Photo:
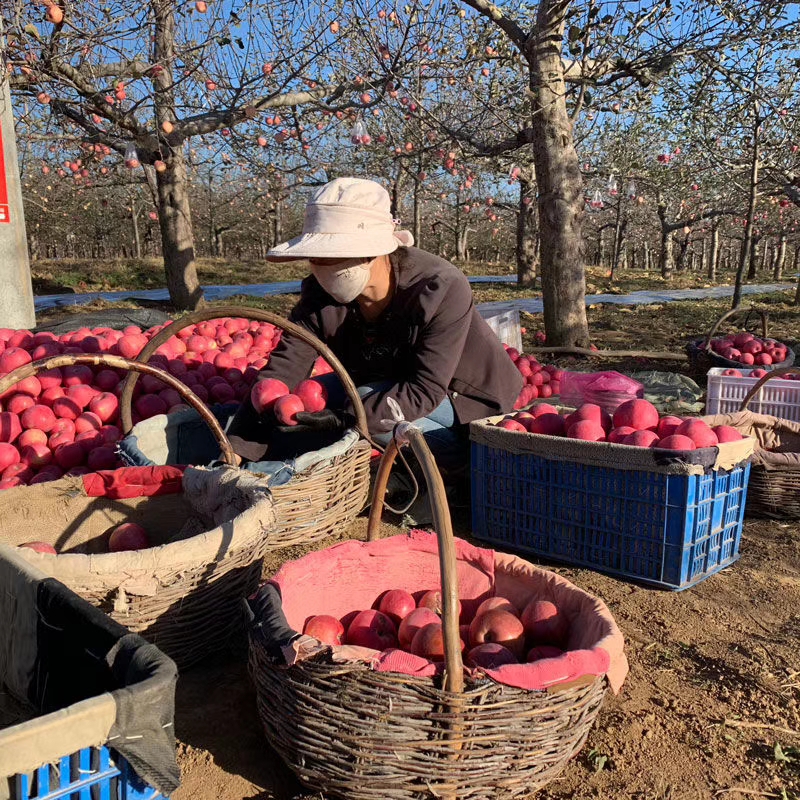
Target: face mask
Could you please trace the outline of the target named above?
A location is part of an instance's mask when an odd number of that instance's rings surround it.
[[[339,303],[348,303],[353,301],[361,294],[368,284],[371,273],[369,262],[359,258],[343,260],[336,270],[311,265],[312,272],[324,290]]]

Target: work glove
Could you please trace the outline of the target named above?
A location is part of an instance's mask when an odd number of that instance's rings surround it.
[[[295,418],[298,424],[294,425],[276,425],[270,438],[266,457],[276,460],[286,460],[307,452],[318,450],[332,444],[340,439],[345,429],[347,420],[346,416],[329,409],[316,412],[298,412]]]

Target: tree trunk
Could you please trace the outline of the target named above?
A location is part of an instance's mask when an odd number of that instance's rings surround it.
[[[167,163],[167,171],[157,173],[159,200],[158,213],[167,283],[171,301],[174,307],[181,310],[195,309],[204,303],[202,289],[198,280],[196,269],[186,167],[182,149],[175,149]]]
[[[768,270],[770,266],[770,262],[772,251],[772,243],[771,239],[764,239],[763,248],[760,263],[760,270],[763,272]]]
[[[795,250],[793,262],[793,270],[798,273],[798,267],[800,267],[800,246],[796,246]],[[796,293],[795,300],[795,305],[800,305],[800,274],[798,274],[798,280]]]
[[[672,255],[673,243],[672,235],[669,230],[662,227],[661,238],[660,257],[660,261],[659,265],[662,278],[666,280],[671,279],[673,272],[673,253]]]
[[[141,240],[138,222],[138,214],[136,207],[135,200],[131,198],[131,207],[130,205],[132,229],[134,244],[134,252],[135,258],[140,260],[142,257]]]
[[[164,172],[156,173],[159,223],[167,284],[172,304],[179,310],[194,309],[205,303],[196,270],[187,173],[182,142],[174,142],[161,134],[159,154],[168,167]],[[175,98],[174,81],[175,59],[175,4],[169,0],[151,0],[154,22],[153,60],[163,68],[153,76],[156,120],[158,131],[164,121],[175,121]]]
[[[683,239],[679,240],[679,248],[676,266],[676,271],[680,273],[685,271],[686,267],[686,261],[687,251],[690,240],[691,234],[686,234]]]
[[[758,187],[760,160],[760,120],[757,114],[753,130],[753,145],[750,168],[748,208],[739,262],[736,275],[732,305],[735,309],[741,302],[742,294],[741,289],[745,271],[751,261],[753,240],[753,228],[758,197]]]
[[[747,281],[749,282],[755,280],[757,276],[757,272],[759,253],[759,245],[760,239],[754,237],[751,244],[749,262],[747,274]]]
[[[717,263],[719,255],[719,225],[715,222],[711,228],[711,235],[710,250],[708,258],[707,275],[709,281],[712,282],[716,280],[717,272]]]
[[[413,223],[412,232],[416,246],[421,248],[421,219],[422,205],[419,198],[421,185],[419,178],[414,176],[413,201]],[[418,162],[421,171],[421,159]]]
[[[782,278],[785,261],[787,241],[787,234],[783,231],[780,235],[779,241],[773,264],[773,279],[779,282]]]
[[[567,110],[563,63],[561,55],[566,13],[570,5],[552,0],[541,0],[537,12],[537,37],[531,37],[527,55],[530,71],[532,146],[538,195],[538,212],[541,253],[541,270],[545,332],[550,346],[589,346],[589,334],[585,303],[585,273],[582,249],[582,223],[584,212],[583,183],[573,139],[572,124]]]
[[[517,283],[522,286],[534,287],[536,276],[536,253],[537,249],[535,207],[530,191],[530,186],[527,181],[520,179],[519,184],[519,203],[517,215],[516,244]]]
[[[627,219],[623,219],[621,211],[622,207],[621,199],[618,203],[614,232],[613,252],[610,273],[610,278],[613,280],[616,273],[620,267],[621,258],[623,251],[624,239],[627,226]]]

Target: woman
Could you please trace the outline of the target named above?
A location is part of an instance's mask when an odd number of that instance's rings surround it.
[[[459,269],[443,259],[413,247],[413,238],[408,231],[396,231],[388,192],[375,181],[340,177],[317,190],[306,207],[303,234],[268,251],[269,261],[308,260],[312,274],[302,282],[300,299],[288,318],[312,332],[334,352],[360,390],[371,435],[380,443],[388,442],[394,422],[388,399],[394,398],[406,419],[417,421],[441,466],[447,473],[465,465],[468,421],[511,410],[524,382],[499,340],[477,312],[467,279]],[[313,349],[296,338],[285,334],[259,378],[279,378],[291,388],[308,376],[317,355]],[[243,405],[229,429],[236,451],[251,458],[259,451],[248,448],[247,441],[267,441],[271,420],[259,419],[249,400]],[[302,428],[326,427],[330,414],[304,414]],[[329,386],[329,408],[344,402],[333,387]]]

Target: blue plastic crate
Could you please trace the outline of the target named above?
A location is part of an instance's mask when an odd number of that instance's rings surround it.
[[[16,792],[11,800],[163,800],[163,795],[140,779],[122,757],[113,758],[110,750],[105,747],[85,748],[76,753],[62,757],[58,762],[41,767],[30,774],[16,776],[15,785]]]
[[[584,567],[673,590],[688,589],[738,559],[750,465],[748,461],[728,471],[719,470],[700,475],[683,476],[599,466],[552,459],[531,453],[518,454],[472,441],[472,519],[474,535],[481,540],[575,566]]]

